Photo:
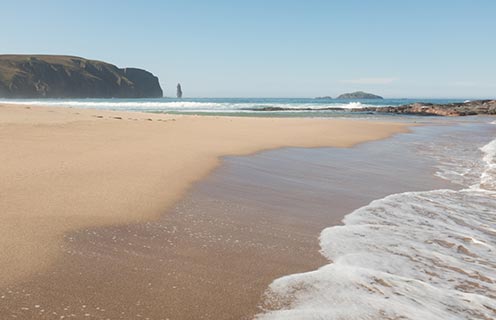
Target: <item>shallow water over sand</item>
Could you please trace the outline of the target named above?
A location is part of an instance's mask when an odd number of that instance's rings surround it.
[[[319,252],[318,236],[323,228],[336,224],[348,213],[372,201],[394,193],[461,187],[434,176],[438,162],[426,146],[444,133],[449,135],[491,133],[491,128],[467,126],[417,127],[412,134],[402,134],[387,140],[363,144],[351,149],[324,148],[320,149],[304,149],[290,148],[265,152],[247,157],[231,157],[224,159],[222,166],[206,179],[196,184],[188,195],[158,220],[146,223],[84,230],[66,235],[64,254],[49,272],[36,275],[24,282],[0,290],[0,318],[36,319],[82,318],[99,319],[248,319],[258,312],[262,294],[273,279],[289,274],[313,270],[327,262]]]
[[[438,161],[436,175],[463,186],[462,190],[436,189],[438,190],[397,193],[375,201],[353,212],[345,217],[343,226],[329,227],[320,234],[321,253],[331,262],[315,271],[287,276],[274,281],[267,293],[267,313],[259,315],[259,319],[481,319],[494,319],[496,315],[496,261],[494,252],[496,248],[496,139],[494,124],[466,124],[459,128],[444,130],[432,141],[416,142],[419,152]]]

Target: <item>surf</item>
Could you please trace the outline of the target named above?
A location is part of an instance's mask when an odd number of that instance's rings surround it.
[[[447,179],[457,177],[453,182],[467,186],[460,190],[437,190],[394,194],[377,200],[348,214],[343,221],[343,225],[326,228],[320,235],[321,253],[331,262],[317,270],[279,278],[272,283],[265,294],[265,311],[256,317],[263,320],[281,319],[492,319],[496,317],[496,184],[496,138],[475,151],[471,149],[456,154],[468,161],[471,153],[478,165],[474,165],[473,171],[466,175],[464,162],[459,162],[458,167],[448,162],[440,163],[436,175]],[[472,181],[477,172],[478,181]]]

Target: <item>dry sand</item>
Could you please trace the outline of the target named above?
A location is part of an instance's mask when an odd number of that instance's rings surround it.
[[[0,287],[13,284],[45,270],[60,256],[64,235],[82,228],[141,222],[156,219],[181,197],[192,183],[204,177],[218,165],[221,156],[249,154],[263,150],[288,146],[313,147],[329,146],[349,147],[361,142],[385,138],[393,134],[408,131],[406,124],[372,122],[351,120],[213,117],[167,115],[58,108],[0,105],[0,253]]]

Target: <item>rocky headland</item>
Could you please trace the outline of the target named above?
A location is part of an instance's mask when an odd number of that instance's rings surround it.
[[[163,93],[157,77],[145,70],[134,68],[120,68],[108,63],[71,56],[45,55],[0,55],[0,97],[5,98],[153,98],[162,97]]]

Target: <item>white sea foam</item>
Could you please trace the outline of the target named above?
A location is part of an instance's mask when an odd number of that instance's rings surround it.
[[[460,190],[440,190],[395,194],[373,202],[345,216],[344,225],[327,228],[321,234],[321,253],[332,262],[315,271],[283,277],[274,281],[266,294],[267,312],[257,315],[257,319],[428,319],[496,319],[496,139],[481,148],[483,164],[480,168],[479,183],[471,188]]]
[[[364,108],[364,105],[362,103],[358,102],[351,102],[347,104],[340,104],[339,107],[347,109],[358,108]],[[366,105],[367,107],[370,105]]]
[[[486,165],[483,159],[483,154],[481,148],[478,148],[476,144],[468,143],[461,143],[457,140],[454,140],[447,136],[445,136],[444,142],[434,141],[421,141],[416,143],[416,148],[424,157],[432,159],[436,161],[436,169],[435,176],[439,177],[446,180],[464,187],[475,185],[479,185],[482,173]]]
[[[486,165],[485,169],[482,174],[480,183],[479,188],[484,190],[488,190],[496,192],[496,140],[492,141],[483,147],[481,149],[484,154],[483,160]]]
[[[365,105],[359,102],[322,104],[320,103],[286,103],[266,102],[268,103],[242,102],[233,103],[227,102],[216,102],[210,101],[206,102],[200,101],[171,101],[155,100],[135,101],[112,99],[98,101],[92,100],[4,100],[0,101],[12,104],[38,106],[62,106],[82,108],[104,109],[138,111],[142,111],[169,112],[173,111],[178,112],[253,112],[253,109],[259,109],[269,107],[288,109],[312,109],[303,111],[317,111],[324,108],[341,108],[346,109],[366,107],[370,105]]]

